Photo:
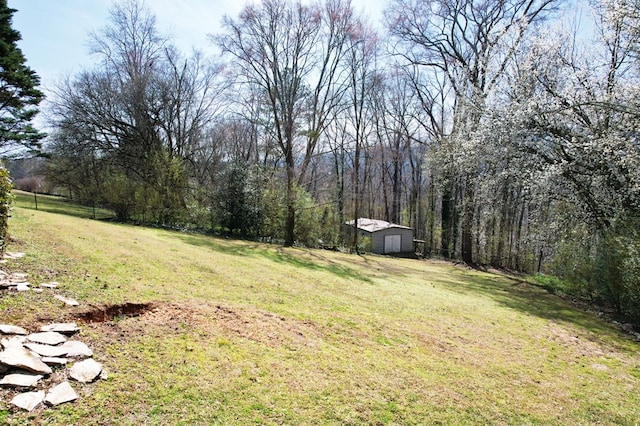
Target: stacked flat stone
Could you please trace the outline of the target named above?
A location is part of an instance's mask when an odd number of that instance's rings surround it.
[[[30,284],[28,281],[28,274],[24,273],[14,273],[10,274],[4,271],[0,271],[0,289],[4,289],[20,291],[28,291],[30,288]]]
[[[80,383],[91,383],[99,377],[107,378],[101,364],[92,359],[93,351],[83,342],[69,338],[80,330],[75,323],[57,323],[43,326],[39,332],[30,333],[23,328],[12,325],[0,324],[0,332],[3,336],[0,342],[2,349],[0,353],[0,386],[12,388],[18,392],[9,403],[29,412],[42,404],[52,406],[75,400],[78,396],[69,382],[65,380],[59,383],[55,383],[47,389],[37,389],[44,386],[41,380],[52,375],[54,368],[66,368],[67,364],[73,363],[72,367],[60,377],[68,377]]]
[[[57,289],[59,284],[55,281],[46,283],[40,283],[38,288],[33,288],[31,284],[28,280],[28,274],[19,272],[10,273],[0,270],[0,290],[8,290],[22,292],[34,291],[37,292],[42,292],[46,289],[53,290]],[[74,299],[55,293],[53,297],[68,306],[78,306],[79,302]],[[19,257],[4,257],[6,258],[14,259]],[[13,255],[21,255],[20,253]]]

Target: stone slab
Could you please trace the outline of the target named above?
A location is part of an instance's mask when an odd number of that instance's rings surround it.
[[[45,391],[39,391],[37,392],[30,392],[22,393],[17,395],[11,400],[11,404],[12,404],[27,411],[31,411],[35,408],[41,403],[42,403],[45,397]]]
[[[10,374],[3,377],[0,381],[0,385],[5,386],[17,387],[21,387],[28,388],[36,386],[39,381],[44,377],[43,375],[27,374]]]
[[[82,383],[88,383],[92,382],[97,379],[100,375],[103,369],[102,364],[97,362],[93,359],[89,358],[74,364],[69,371],[69,376],[73,379]]]
[[[67,341],[67,337],[66,337],[60,333],[52,331],[47,331],[45,332],[33,333],[27,336],[27,338],[30,342],[43,344],[50,345],[58,345]]]
[[[26,273],[14,273],[9,276],[9,281],[13,283],[18,283],[27,282],[28,274]]]
[[[79,302],[73,299],[65,297],[57,294],[53,296],[53,297],[61,301],[67,305],[68,306],[79,306]]]
[[[19,259],[24,257],[25,255],[25,253],[21,252],[7,252],[4,254],[4,258],[7,259]]]
[[[19,368],[36,373],[41,373],[47,375],[52,373],[52,369],[30,351],[24,348],[10,348],[0,353],[0,363],[12,367]]]
[[[24,343],[26,342],[26,336],[12,336],[14,337],[4,338],[0,340],[0,344],[6,351],[6,349],[15,348],[22,348]]]
[[[4,334],[25,335],[28,333],[24,328],[17,326],[5,324],[0,324],[0,333]]]
[[[18,292],[25,292],[30,290],[29,283],[27,282],[26,282],[17,283],[17,284],[15,288]]]
[[[48,283],[42,283],[41,282],[40,287],[51,289],[55,289],[58,287],[59,283],[57,282],[50,282]]]
[[[59,366],[63,366],[67,364],[70,360],[67,358],[61,357],[57,357],[43,356],[41,359],[43,362],[49,365]]]
[[[55,406],[63,403],[72,401],[78,398],[77,394],[73,389],[68,381],[65,381],[52,388],[47,394],[43,401],[49,405]]]
[[[54,346],[34,343],[26,343],[23,345],[33,352],[43,357],[59,357],[66,356],[68,352],[68,348],[64,348],[62,345],[58,346]]]
[[[74,321],[70,323],[57,323],[46,325],[41,327],[41,332],[56,332],[64,334],[71,334],[76,332],[80,330],[80,329]]]
[[[93,356],[93,352],[85,343],[78,341],[73,340],[69,340],[62,345],[61,344],[61,348],[63,348],[67,351],[66,356],[74,358],[85,358]]]

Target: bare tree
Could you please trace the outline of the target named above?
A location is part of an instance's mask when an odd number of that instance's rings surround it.
[[[346,59],[348,75],[350,76],[348,89],[349,101],[347,110],[348,122],[344,129],[350,128],[353,142],[353,170],[352,174],[354,227],[357,230],[361,210],[362,198],[362,188],[360,172],[361,162],[361,153],[366,147],[368,136],[371,132],[372,125],[370,112],[372,91],[375,87],[373,83],[376,75],[376,60],[378,55],[379,43],[377,34],[368,24],[362,21],[357,21],[353,27],[349,40],[348,54]],[[355,251],[358,247],[358,232],[354,232],[352,246]]]
[[[306,171],[333,109],[338,105],[338,96],[343,90],[339,65],[344,54],[345,41],[349,32],[352,11],[349,3],[338,0],[327,1],[323,7],[318,4],[304,5],[300,2],[291,3],[285,0],[265,0],[259,5],[247,5],[236,20],[230,17],[224,17],[224,32],[212,38],[225,52],[233,57],[241,78],[238,84],[252,84],[262,89],[272,120],[274,136],[285,160],[287,191],[286,201],[287,209],[285,236],[285,245],[292,245],[295,240],[295,208],[296,186],[304,184]]]
[[[73,143],[83,151],[94,153],[94,157],[111,166],[102,169],[103,177],[106,170],[118,184],[105,185],[119,204],[125,196],[114,191],[120,184],[127,193],[135,194],[129,202],[146,217],[149,205],[153,219],[160,223],[173,224],[178,213],[185,210],[188,187],[187,173],[189,168],[193,169],[194,159],[206,129],[216,112],[221,88],[217,78],[218,69],[204,60],[196,53],[192,58],[184,59],[157,30],[154,15],[139,1],[128,0],[115,4],[111,11],[110,20],[104,28],[91,36],[91,50],[100,65],[96,70],[86,70],[60,84],[57,90],[54,109],[56,124],[64,137],[58,142]]]

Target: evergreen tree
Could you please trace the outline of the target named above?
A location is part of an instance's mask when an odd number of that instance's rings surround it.
[[[40,80],[36,73],[25,64],[26,60],[21,50],[16,46],[21,37],[20,33],[12,28],[12,15],[16,10],[8,7],[7,0],[0,0],[0,154],[6,154],[20,147],[26,148],[32,153],[39,151],[41,140],[45,135],[33,127],[31,121],[38,112],[37,106],[44,97],[43,93],[38,88]]]

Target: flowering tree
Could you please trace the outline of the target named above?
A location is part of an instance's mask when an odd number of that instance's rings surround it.
[[[474,192],[476,188],[474,182],[479,166],[476,156],[473,136],[486,113],[488,100],[503,79],[505,69],[512,60],[527,30],[532,24],[545,18],[556,4],[557,0],[499,0],[480,2],[469,0],[460,1],[446,0],[395,0],[387,13],[387,22],[392,33],[399,41],[396,53],[412,65],[425,69],[432,75],[440,75],[453,90],[452,97],[445,100],[450,113],[449,131],[446,137],[451,160],[449,175],[446,180],[450,184],[442,197],[449,202],[455,201],[457,191],[461,193],[462,207],[443,217],[443,229],[451,229],[451,236],[443,239],[443,245],[448,245],[458,232],[457,226],[447,222],[460,223],[462,260],[469,264],[473,263]],[[443,246],[444,253],[450,256],[452,250]],[[437,99],[432,95],[424,98]]]

